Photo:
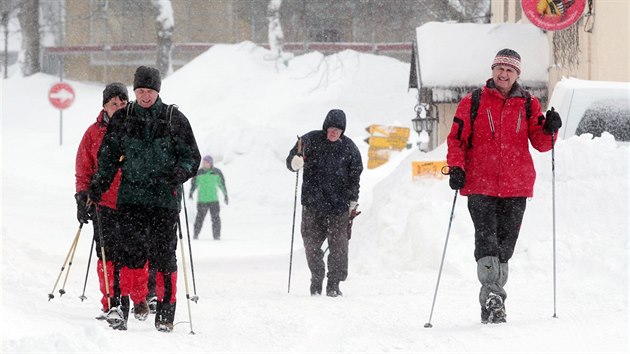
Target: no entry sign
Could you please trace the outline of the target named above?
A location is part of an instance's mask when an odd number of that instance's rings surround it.
[[[60,110],[63,110],[71,106],[75,98],[75,94],[73,88],[68,84],[63,82],[59,82],[51,87],[48,94],[48,98],[51,104],[56,108]]]

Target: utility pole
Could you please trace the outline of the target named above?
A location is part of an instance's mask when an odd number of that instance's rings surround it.
[[[2,14],[1,21],[4,28],[4,76],[3,76],[6,80],[8,77],[8,66],[9,62],[8,45],[8,38],[9,32],[8,28],[9,16],[9,12],[7,9],[3,9]]]

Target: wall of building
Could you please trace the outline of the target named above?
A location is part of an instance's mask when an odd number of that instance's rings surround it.
[[[630,82],[630,2],[626,0],[592,0],[592,16],[588,16],[589,8],[587,0],[582,18],[574,25],[577,35],[577,43],[579,50],[577,65],[568,66],[562,66],[554,60],[554,31],[548,31],[550,53],[548,54],[552,65],[549,70],[549,88],[551,93],[556,83],[564,77],[574,77],[587,80],[616,81]],[[491,5],[492,17],[492,23],[513,22],[531,23],[523,14],[520,1],[492,0]]]
[[[155,45],[157,39],[155,19],[157,13],[148,0],[65,0],[65,34],[64,47],[71,47],[75,49],[55,51],[44,49],[44,67],[57,71],[62,59],[65,66],[65,76],[72,79],[100,82],[119,81],[127,83],[138,65],[156,65],[157,50],[137,49],[137,45]],[[435,20],[435,15],[415,1],[403,0],[364,0],[360,1],[320,0],[283,0],[281,10],[281,20],[285,43],[306,44],[315,42],[356,43],[411,43],[415,34],[415,28],[425,22]],[[175,27],[174,36],[173,66],[176,70],[215,43],[238,43],[244,40],[266,45],[268,32],[267,6],[270,0],[172,0]],[[375,53],[391,56],[400,60],[409,61],[409,51],[388,50]],[[195,50],[179,51],[180,45],[203,44]],[[302,51],[294,45],[290,51],[299,55]],[[109,47],[118,49],[108,51]]]

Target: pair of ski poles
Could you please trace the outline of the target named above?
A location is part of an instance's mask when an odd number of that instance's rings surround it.
[[[68,266],[62,287],[59,291],[60,297],[66,294],[65,287],[70,271],[76,250],[82,229],[84,224],[80,222],[80,224],[67,255],[63,263],[57,278],[51,291],[48,295],[49,301],[53,299],[55,290],[62,275],[64,270],[66,270],[66,264]],[[107,264],[102,233],[102,230],[100,222],[100,213],[96,211],[97,224],[100,241],[101,251],[101,256],[103,260],[103,272],[107,275]],[[93,238],[87,265],[86,273],[84,282],[83,291],[79,298],[82,302],[88,298],[85,295],[86,288],[92,256],[95,242],[95,238]],[[108,277],[105,277],[105,282],[108,301],[110,300]]]
[[[65,294],[65,287],[72,264],[82,229],[83,225],[81,222],[77,231],[62,265],[62,266],[51,291],[48,295],[49,302],[56,296],[54,294],[58,284],[65,269],[67,264],[68,265],[63,284],[59,291],[60,297]]]
[[[63,296],[66,292],[65,287],[72,264],[80,236],[84,224],[80,223],[79,227],[71,244],[70,248],[51,291],[48,295],[49,301],[55,297],[54,293],[56,288],[67,265],[68,265],[63,284],[61,289],[59,289],[60,296]],[[196,291],[196,285],[194,271],[194,267],[192,259],[192,248],[190,242],[190,237],[188,217],[185,199],[183,197],[186,223],[186,229],[188,238],[189,252],[190,256],[192,277],[194,292],[194,296],[186,296],[196,303],[199,298]],[[100,221],[100,213],[96,210],[97,224],[100,239],[101,249],[101,254],[103,261],[104,271],[107,275],[106,262],[102,232]],[[83,301],[88,298],[85,295],[88,276],[95,242],[95,238],[93,238],[92,245],[90,251],[82,295],[78,297]],[[107,291],[109,291],[109,286],[107,277],[105,277],[106,287]]]
[[[555,196],[555,132],[551,134],[552,151],[551,158],[552,166],[552,211],[553,255],[553,301],[554,305],[553,318],[557,318],[556,303],[556,255],[556,229]],[[449,237],[456,203],[457,197],[459,190],[456,190],[454,196],[444,247],[441,260],[431,309],[428,322],[423,326],[426,328],[432,328],[433,326],[431,323],[433,313],[438,290]],[[449,171],[443,168],[442,173],[448,175]]]

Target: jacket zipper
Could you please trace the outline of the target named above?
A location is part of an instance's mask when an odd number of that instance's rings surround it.
[[[519,117],[517,122],[516,133],[517,134],[519,133],[522,119],[522,111],[519,110]]]
[[[487,114],[491,131],[492,135],[493,140],[494,138],[494,131],[495,133],[494,125],[490,110],[491,109],[487,108]]]

